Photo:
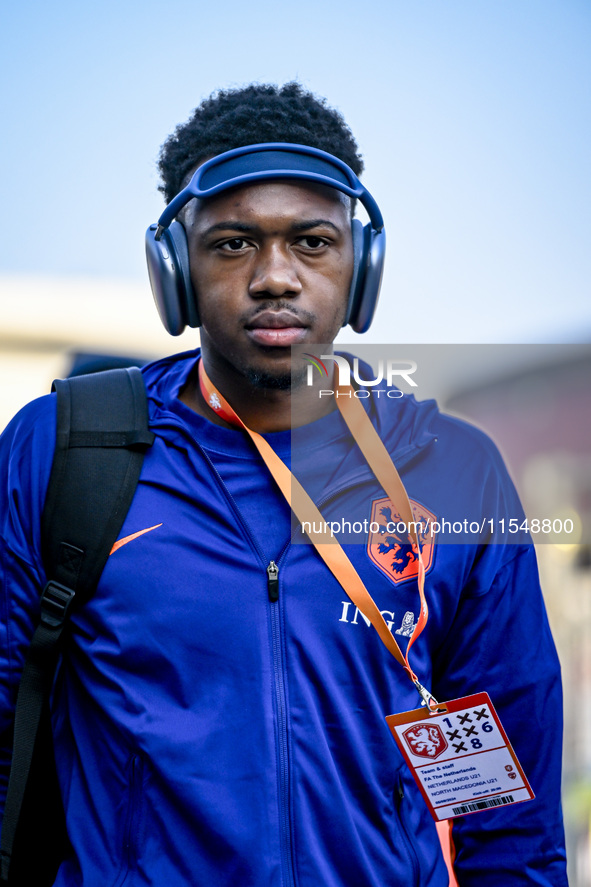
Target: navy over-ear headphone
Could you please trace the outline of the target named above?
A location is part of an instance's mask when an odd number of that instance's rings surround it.
[[[172,335],[180,335],[186,326],[198,327],[200,322],[196,295],[193,290],[190,275],[188,247],[185,230],[181,223],[173,220],[191,199],[206,199],[235,186],[279,178],[317,182],[336,189],[361,202],[367,211],[370,221],[365,227],[358,219],[351,220],[354,251],[354,268],[345,323],[349,323],[356,332],[365,332],[371,324],[379,295],[385,255],[385,235],[383,219],[376,202],[347,164],[329,153],[307,146],[288,143],[266,143],[237,148],[213,157],[198,168],[189,183],[168,205],[156,225],[151,225],[146,233],[146,251],[149,277],[158,312],[167,331]]]

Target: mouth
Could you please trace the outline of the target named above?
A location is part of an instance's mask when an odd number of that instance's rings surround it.
[[[301,343],[307,335],[307,325],[295,315],[288,311],[265,311],[258,315],[245,326],[250,339],[258,345],[269,347],[286,347]]]

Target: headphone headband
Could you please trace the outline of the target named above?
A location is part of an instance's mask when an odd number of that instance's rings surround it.
[[[384,228],[383,217],[375,200],[347,164],[327,152],[307,146],[288,143],[264,143],[236,148],[211,158],[197,169],[188,185],[175,197],[160,216],[156,239],[160,239],[163,230],[168,227],[184,206],[192,199],[206,199],[231,188],[248,183],[281,178],[316,182],[336,189],[361,202],[367,211],[373,229],[378,232]]]

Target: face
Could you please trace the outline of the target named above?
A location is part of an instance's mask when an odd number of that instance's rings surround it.
[[[312,183],[296,184],[281,181],[254,184],[234,189],[210,200],[190,203],[185,216],[193,287],[197,294],[202,325],[201,344],[208,371],[231,385],[237,375],[260,387],[287,387],[290,375],[290,346],[332,342],[344,322],[353,267],[353,255],[349,199],[333,189]]]

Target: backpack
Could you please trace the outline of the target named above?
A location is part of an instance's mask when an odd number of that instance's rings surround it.
[[[48,581],[41,598],[40,619],[29,648],[19,686],[15,716],[13,755],[2,827],[0,854],[0,884],[6,887],[50,887],[69,848],[56,776],[49,712],[49,701],[67,620],[72,610],[88,601],[95,590],[112,547],[120,531],[134,495],[146,449],[153,443],[154,435],[148,428],[147,400],[141,373],[135,366],[55,381],[53,387],[57,394],[57,425],[56,446],[42,519],[42,554]]]

